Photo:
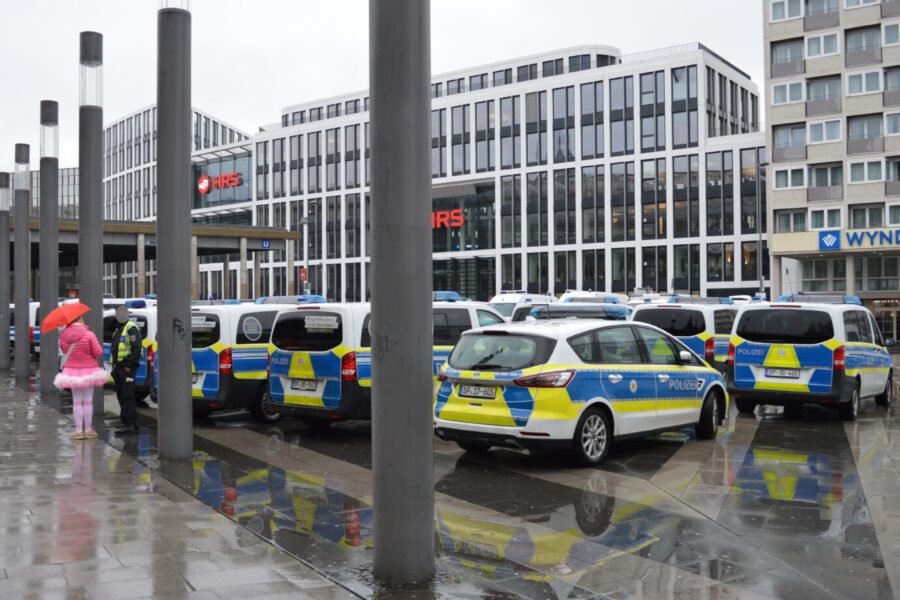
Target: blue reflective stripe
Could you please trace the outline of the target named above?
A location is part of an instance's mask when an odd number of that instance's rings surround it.
[[[705,349],[705,342],[697,336],[687,336],[683,337],[678,337],[678,339],[699,356],[704,357]]]

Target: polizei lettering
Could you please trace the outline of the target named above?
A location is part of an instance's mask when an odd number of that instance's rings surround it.
[[[701,388],[704,382],[700,379],[686,379],[674,378],[669,380],[669,389],[679,391],[695,391]]]

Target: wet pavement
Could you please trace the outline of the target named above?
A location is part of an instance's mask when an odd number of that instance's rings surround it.
[[[191,463],[159,464],[155,447],[155,410],[141,409],[142,434],[120,438],[104,431],[91,462],[96,474],[113,454],[129,464],[102,476],[121,479],[126,489],[91,488],[106,499],[140,491],[150,516],[122,514],[123,545],[134,539],[151,539],[165,548],[165,565],[182,560],[181,571],[189,570],[185,549],[164,544],[185,544],[222,572],[197,582],[182,574],[178,579],[201,591],[204,585],[245,583],[274,589],[246,590],[246,597],[277,593],[277,585],[296,585],[278,570],[304,569],[303,582],[317,581],[319,593],[396,598],[894,598],[900,590],[900,437],[900,416],[866,401],[859,421],[843,424],[835,413],[811,407],[790,421],[775,408],[754,416],[731,414],[716,440],[698,441],[689,430],[618,444],[599,469],[573,468],[565,457],[498,450],[482,455],[464,453],[453,444],[435,440],[435,528],[437,577],[427,590],[383,590],[372,578],[371,438],[368,423],[344,423],[316,432],[289,418],[273,426],[258,426],[245,413],[232,413],[199,422],[194,431],[195,456]],[[30,539],[35,519],[31,503],[50,511],[68,490],[53,482],[70,466],[67,452],[66,423],[57,416],[38,419],[58,422],[60,446],[30,467],[21,459],[10,474],[0,470],[4,544],[22,556],[42,556]],[[179,506],[206,506],[204,516],[170,534],[176,516],[154,506],[177,497]],[[27,502],[12,499],[12,488],[43,481],[49,486]],[[0,449],[5,461],[18,453],[4,441],[11,426],[6,422]],[[20,431],[13,446],[35,444],[31,431]],[[275,566],[256,567],[254,560],[275,561]],[[23,525],[11,524],[17,506]],[[230,571],[252,571],[247,579]],[[0,597],[6,597],[0,577]]]

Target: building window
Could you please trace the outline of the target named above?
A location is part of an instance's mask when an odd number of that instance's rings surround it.
[[[582,160],[604,157],[604,104],[603,81],[581,84],[581,144]]]
[[[616,163],[611,165],[611,217],[612,241],[633,241],[635,237],[634,173],[634,162]]]
[[[866,6],[876,4],[882,0],[845,0],[845,8],[854,8]]]
[[[273,140],[273,162],[272,169],[273,173],[272,177],[273,183],[273,198],[279,198],[284,197],[285,193],[284,186],[284,171],[285,167],[284,154],[284,138]]]
[[[892,22],[890,23],[883,23],[882,28],[882,46],[888,46],[900,44],[900,23],[896,22]]]
[[[548,257],[547,253],[527,253],[527,291],[530,293],[548,293],[550,289],[548,271]]]
[[[706,195],[707,207],[706,214],[707,228],[706,235],[710,236],[721,235],[732,235],[734,214],[733,199],[733,160],[731,151],[706,153]]]
[[[487,74],[480,74],[474,75],[469,77],[469,87],[470,91],[474,91],[488,88],[488,81]]]
[[[605,167],[602,165],[582,167],[582,240],[586,243],[603,242],[605,238]]]
[[[666,162],[665,158],[646,160],[642,162],[641,198],[642,216],[642,239],[666,239]]]
[[[448,96],[457,94],[465,92],[465,86],[464,79],[461,78],[453,80],[447,81],[447,94]]]
[[[806,37],[806,58],[814,58],[839,54],[840,53],[839,34],[833,31],[832,33],[822,34]]]
[[[842,216],[840,208],[831,208],[829,209],[818,209],[810,210],[810,230],[821,229],[842,228]]]
[[[582,289],[589,291],[603,291],[606,289],[605,266],[605,252],[601,249],[590,249],[582,251]]]
[[[432,178],[443,177],[447,176],[447,163],[446,114],[446,109],[440,109],[431,111],[431,125],[432,147],[431,166],[432,164]]]
[[[611,251],[611,268],[612,292],[626,293],[631,292],[636,287],[635,270],[635,249],[630,247],[628,248],[613,248]]]
[[[501,159],[501,169],[517,168],[521,166],[521,147],[520,143],[521,127],[520,97],[516,96],[500,99],[500,110],[501,122],[500,129],[501,145],[500,149]]]
[[[267,156],[268,142],[260,142],[256,144],[256,199],[259,200],[267,199],[268,195],[268,161]]]
[[[503,248],[521,247],[521,175],[516,175],[501,177],[501,243]]]
[[[699,158],[696,154],[689,156],[673,157],[673,205],[674,237],[694,237],[699,236]]]
[[[883,73],[880,69],[872,71],[847,74],[847,95],[858,95],[872,93],[877,93],[882,91],[882,78]]]
[[[664,291],[668,288],[667,273],[667,246],[649,247],[644,246],[641,251],[642,257],[642,287],[645,289],[650,289],[654,291]]]
[[[829,260],[801,260],[801,290],[804,292],[825,292],[829,291],[829,281],[828,272]]]
[[[345,187],[350,189],[359,187],[359,164],[360,160],[359,135],[359,125],[345,126]]]
[[[764,148],[741,150],[741,234],[757,233],[757,228],[760,224],[765,232],[765,222],[763,218],[766,213],[766,198],[765,194],[766,184],[765,180],[766,170],[757,168],[757,164],[764,161]],[[757,189],[762,197],[758,208],[757,197]],[[758,210],[762,223],[758,223],[757,217]],[[757,179],[759,175],[759,184],[757,187]]]
[[[840,141],[841,137],[841,123],[840,119],[836,119],[825,121],[814,121],[808,123],[808,144],[826,143]],[[900,119],[897,124],[900,125]],[[900,133],[900,127],[897,132]],[[900,113],[896,116],[900,117]]]
[[[772,96],[774,105],[778,105],[799,102],[805,101],[804,90],[804,82],[786,82],[777,84],[772,87]],[[810,82],[811,87],[814,82]],[[815,98],[818,99],[825,99],[823,98]]]
[[[885,135],[896,135],[900,134],[900,113],[891,113],[885,115],[884,120],[885,118]]]
[[[698,293],[700,288],[700,280],[699,267],[700,263],[699,248],[699,244],[690,244],[688,245],[677,245],[673,247],[673,266],[674,270],[672,283],[674,288],[672,291],[676,293],[693,294]]]
[[[326,191],[332,191],[340,189],[340,164],[341,160],[340,153],[340,128],[326,130]]]
[[[328,259],[341,258],[341,196],[331,196],[326,198],[326,247]]]
[[[321,136],[321,132],[312,132],[307,134],[307,168],[308,183],[307,187],[309,193],[318,193],[322,191],[321,178],[321,144],[320,140]]]
[[[775,126],[773,129],[773,140],[775,148],[788,148],[792,147],[801,148],[806,145],[806,128],[805,124],[796,124],[794,125]]]
[[[672,133],[673,149],[697,147],[699,138],[698,127],[697,102],[697,66],[689,66],[672,69]],[[736,110],[732,110],[732,118],[736,120]],[[732,104],[736,104],[736,93],[732,100]]]
[[[345,102],[345,114],[349,115],[359,113],[359,105],[360,103],[358,99],[354,100],[350,100]]]
[[[575,141],[574,126],[575,112],[574,85],[563,88],[553,89],[553,151],[555,163],[575,161]]]
[[[509,69],[504,69],[493,72],[493,86],[496,87],[512,83],[512,68],[507,68]]]
[[[519,66],[517,69],[517,81],[522,82],[532,80],[538,78],[538,65],[535,63],[527,65]]]
[[[362,300],[361,287],[361,278],[362,264],[358,263],[348,263],[345,267],[345,276],[346,280],[345,287],[345,302],[358,302]]]
[[[850,207],[850,229],[862,229],[882,227],[884,224],[884,206],[880,204],[878,205],[855,205]]]
[[[775,233],[781,233],[802,232],[806,231],[806,222],[807,212],[804,208],[800,210],[781,210],[775,211]]]
[[[452,108],[451,112],[452,122],[452,171],[453,175],[467,174],[470,172],[470,130],[469,105],[460,105]]]
[[[706,245],[707,257],[707,281],[713,282],[734,281],[734,243],[714,243]]]
[[[547,172],[527,173],[526,205],[527,223],[527,246],[544,246],[548,244],[548,177]]]
[[[442,96],[442,84],[440,82],[431,84],[431,99],[437,98]]]
[[[564,169],[554,171],[554,241],[555,245],[573,244],[577,242],[576,231],[576,192],[575,169]]]
[[[547,93],[542,91],[526,94],[526,160],[528,166],[542,165],[547,163]]]
[[[495,166],[495,115],[494,100],[475,103],[475,139],[476,161],[476,172],[482,172],[494,170]]]
[[[805,169],[802,167],[795,167],[797,168],[776,169],[775,174],[774,189],[779,190],[794,189],[798,189],[806,187],[805,178]]]
[[[802,17],[802,9],[803,5],[802,0],[770,0],[770,20],[773,22]]]
[[[570,289],[577,289],[577,276],[576,255],[575,251],[554,252],[555,266],[555,277],[554,292],[560,294]]]
[[[367,121],[364,125],[364,138],[365,148],[364,152],[365,158],[365,185],[370,185],[371,166],[370,153],[370,139],[369,124]]]
[[[543,77],[547,77],[564,74],[564,67],[563,58],[551,60],[542,62],[542,67]]]
[[[654,73],[645,73],[640,76],[641,94],[640,116],[641,120],[641,149],[645,152],[650,152],[658,150],[665,150],[666,143],[665,130],[665,104],[664,71],[658,71]]]
[[[347,194],[345,200],[346,206],[344,226],[346,243],[346,257],[359,257],[361,253],[361,205],[360,194]]]
[[[893,226],[900,225],[900,204],[894,204],[888,206],[888,225]]]
[[[633,153],[634,149],[633,112],[633,77],[614,78],[610,82],[610,120],[611,156],[619,156]]]
[[[335,103],[333,104],[328,104],[326,110],[327,118],[331,119],[340,116],[340,103]]]
[[[883,181],[883,160],[879,159],[878,160],[851,162],[850,166],[849,183],[865,183]]]
[[[303,168],[302,143],[302,136],[296,135],[290,137],[290,195],[297,195],[302,193],[302,172]]]
[[[521,255],[515,254],[506,254],[501,256],[501,290],[516,290],[521,289],[522,281]]]

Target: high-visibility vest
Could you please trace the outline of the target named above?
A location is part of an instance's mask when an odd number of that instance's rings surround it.
[[[117,362],[122,362],[131,352],[131,343],[129,339],[129,331],[133,328],[137,329],[137,325],[133,322],[129,320],[126,323],[119,338],[116,358],[117,356]]]

